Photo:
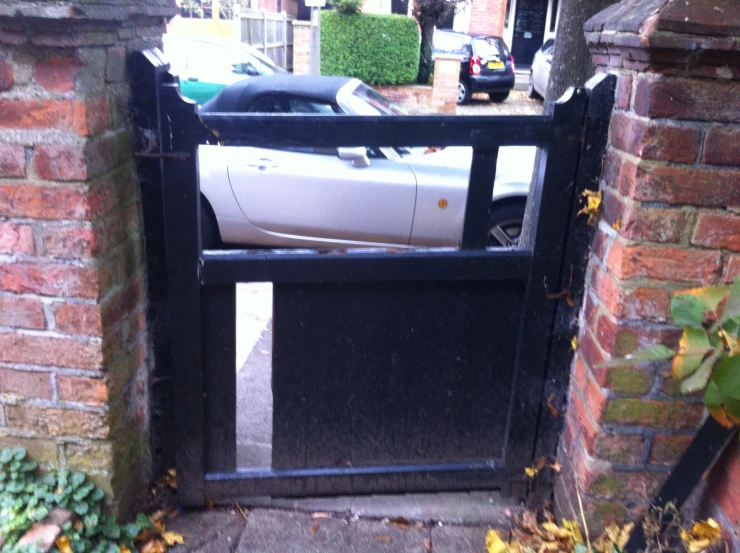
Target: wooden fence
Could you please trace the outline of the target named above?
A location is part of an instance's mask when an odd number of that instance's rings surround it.
[[[246,10],[241,12],[239,25],[241,41],[258,49],[271,59],[277,65],[287,70],[292,70],[293,62],[293,39],[292,16],[288,16],[285,12],[278,13],[254,10]]]

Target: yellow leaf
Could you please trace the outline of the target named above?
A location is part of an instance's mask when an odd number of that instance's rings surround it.
[[[575,543],[584,543],[583,537],[577,522],[575,520],[569,521],[564,518],[563,517],[562,522],[563,527],[569,530],[573,537]]]
[[[163,479],[164,485],[176,491],[177,487],[176,469],[172,468],[167,471],[167,473]]]
[[[708,336],[704,330],[691,328],[685,328],[679,343],[679,350],[672,362],[672,374],[675,379],[683,379],[692,374],[700,367],[704,359],[713,349],[710,344]]]
[[[61,536],[54,541],[60,553],[73,553],[70,544],[70,540],[69,536]]]
[[[577,348],[579,343],[578,338],[577,336],[573,336],[572,340],[571,341],[571,349],[575,351]]]
[[[597,220],[600,212],[600,208],[602,199],[602,195],[601,191],[583,190],[582,196],[586,199],[586,203],[583,208],[579,211],[577,215],[583,214],[588,216],[587,224],[591,226],[595,226]]]
[[[533,478],[537,475],[539,471],[538,470],[535,466],[525,467],[525,473],[529,478]]]
[[[161,540],[156,539],[148,542],[141,548],[141,553],[166,553],[166,547]]]
[[[720,329],[718,333],[728,351],[730,356],[732,356],[740,354],[740,344],[738,338],[727,332],[723,329]]]
[[[612,226],[616,231],[620,231],[621,229],[621,219],[618,218],[612,225]]]
[[[119,545],[119,553],[131,553],[130,549],[124,545]]]
[[[161,536],[167,546],[171,546],[177,544],[183,544],[184,540],[183,536],[179,533],[175,532],[162,532]]]
[[[508,548],[505,542],[503,541],[495,530],[489,530],[486,536],[485,547],[487,553],[508,553]]]

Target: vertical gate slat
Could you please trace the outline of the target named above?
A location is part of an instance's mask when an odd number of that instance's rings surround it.
[[[515,465],[521,459],[533,459],[537,420],[546,400],[542,396],[544,375],[556,301],[547,298],[548,294],[556,293],[560,274],[568,217],[581,141],[582,129],[588,98],[582,89],[576,89],[566,102],[554,104],[553,122],[559,126],[559,135],[541,152],[538,178],[534,189],[530,194],[525,221],[532,221],[529,234],[524,232],[520,246],[530,246],[526,241],[532,240],[533,262],[525,298],[514,378],[515,386],[509,413],[510,423],[508,431],[506,456],[507,464]],[[522,482],[525,477],[523,469],[518,477]]]
[[[487,244],[487,222],[493,191],[497,161],[499,149],[495,148],[488,149],[482,148],[475,148],[473,152],[465,214],[465,220],[461,245],[462,249],[486,248]]]
[[[237,384],[236,359],[236,285],[222,285],[220,286],[206,286],[202,288],[203,330],[203,351],[206,433],[206,465],[208,471],[230,471],[236,469],[236,420],[237,412],[236,389]]]

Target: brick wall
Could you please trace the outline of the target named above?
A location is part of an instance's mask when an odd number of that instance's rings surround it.
[[[665,365],[612,369],[597,368],[599,362],[658,342],[675,347],[681,331],[672,324],[669,308],[671,292],[699,285],[728,282],[739,272],[740,232],[740,158],[737,147],[740,129],[740,47],[732,37],[740,26],[740,7],[735,0],[718,0],[710,10],[697,3],[659,3],[628,0],[607,9],[586,24],[587,36],[597,69],[619,74],[617,97],[610,130],[610,144],[602,173],[603,210],[592,248],[578,346],[574,362],[566,428],[560,454],[564,467],[556,495],[559,509],[570,514],[575,504],[574,486],[577,481],[591,517],[600,520],[621,519],[632,514],[660,485],[689,442],[703,414],[702,397],[683,397],[667,374]],[[740,522],[740,467],[733,452],[724,462],[724,470],[732,475],[732,486],[713,486],[715,496],[733,523]]]
[[[294,20],[292,23],[293,27],[293,73],[297,75],[308,75],[310,67],[310,55],[311,33],[310,22]]]
[[[472,34],[488,34],[496,36],[503,36],[505,20],[507,0],[471,0],[470,5],[470,20],[468,32]]]
[[[148,469],[149,377],[148,346],[145,317],[146,297],[139,196],[128,124],[126,52],[159,42],[165,17],[174,13],[169,1],[151,2],[145,7],[133,2],[91,2],[87,0],[48,8],[45,2],[16,2],[10,12],[0,7],[0,447],[25,446],[37,461],[88,471],[121,509],[126,509],[135,491],[146,481]]]
[[[438,57],[435,61],[435,66],[433,86],[417,85],[401,85],[373,86],[374,89],[401,107],[410,114],[430,114],[434,113],[455,114],[456,108],[457,87],[459,79],[459,69],[460,65],[459,58],[452,58]]]

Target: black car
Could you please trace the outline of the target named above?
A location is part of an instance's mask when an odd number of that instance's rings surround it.
[[[464,104],[470,101],[473,92],[483,92],[488,93],[490,100],[496,102],[503,102],[508,96],[515,83],[514,66],[514,59],[502,38],[488,35],[471,35],[458,32],[437,30],[434,35],[433,52],[434,56],[441,54],[448,54],[459,55],[461,59],[461,65],[457,100],[457,104]]]

